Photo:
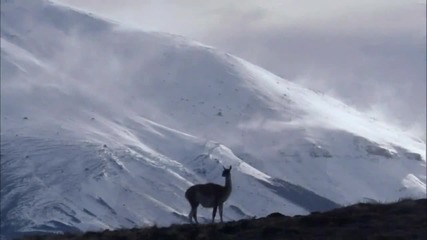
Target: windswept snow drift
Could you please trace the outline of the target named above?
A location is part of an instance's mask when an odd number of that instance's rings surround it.
[[[1,17],[1,233],[7,237],[30,232],[80,231],[159,224],[164,225],[185,221],[190,207],[182,194],[192,184],[210,181],[224,184],[221,176],[222,166],[232,165],[233,192],[224,209],[225,220],[237,219],[279,211],[289,215],[319,211],[368,199],[388,201],[404,197],[426,197],[426,167],[425,142],[386,123],[378,121],[330,97],[308,90],[227,53],[173,35],[126,29],[118,25],[49,1],[2,1]],[[210,211],[199,210],[200,218],[210,219]]]

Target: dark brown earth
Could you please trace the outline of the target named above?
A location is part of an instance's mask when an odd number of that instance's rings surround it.
[[[28,240],[43,239],[61,240],[66,239],[107,239],[123,240],[127,239],[160,240],[190,240],[194,239],[203,240],[238,239],[250,240],[273,239],[345,239],[349,240],[354,239],[414,239],[427,239],[426,199],[416,200],[405,199],[397,202],[384,204],[378,203],[362,203],[321,213],[315,213],[305,216],[285,216],[279,213],[273,213],[266,217],[255,219],[245,219],[225,223],[193,225],[189,224],[175,225],[168,227],[156,227],[113,230],[115,231],[92,232],[76,235],[71,234],[57,235],[31,236],[24,238]]]

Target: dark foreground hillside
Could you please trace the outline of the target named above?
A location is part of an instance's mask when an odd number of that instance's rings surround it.
[[[255,240],[262,239],[377,239],[427,239],[426,199],[419,200],[402,200],[398,202],[386,204],[362,203],[322,213],[315,213],[305,216],[298,216],[290,217],[275,213],[263,218],[242,220],[220,224],[192,225],[188,224],[180,225],[173,225],[169,227],[155,227],[139,229],[125,229],[112,231],[90,232],[79,235],[34,236],[24,238],[29,239],[113,239],[123,240],[128,239],[137,239],[156,240],[160,239],[171,240],[180,239],[185,240],[198,239],[202,240],[235,239]]]

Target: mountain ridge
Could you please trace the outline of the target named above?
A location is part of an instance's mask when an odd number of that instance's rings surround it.
[[[102,232],[89,232],[77,234],[70,233],[61,235],[29,236],[22,239],[88,239],[115,239],[119,238],[128,239],[196,239],[264,239],[349,239],[425,239],[427,234],[425,230],[426,220],[426,199],[414,200],[403,199],[392,203],[360,203],[332,210],[324,213],[314,212],[306,216],[296,216],[290,217],[277,212],[272,213],[265,217],[239,220],[231,222],[211,224],[192,225],[188,224],[165,227],[154,226],[146,228],[120,229],[112,231],[107,230]]]

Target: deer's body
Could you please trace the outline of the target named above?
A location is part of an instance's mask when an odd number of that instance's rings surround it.
[[[214,222],[215,217],[217,208],[219,208],[219,213],[221,222],[223,221],[222,217],[223,209],[223,204],[228,198],[231,193],[232,188],[231,183],[231,178],[230,173],[231,167],[228,169],[224,169],[222,176],[225,177],[225,186],[218,185],[213,183],[201,184],[194,185],[187,189],[185,196],[189,202],[191,206],[191,210],[188,217],[191,223],[194,217],[195,223],[198,223],[197,218],[197,208],[199,204],[206,208],[213,208],[212,217],[212,222]]]

